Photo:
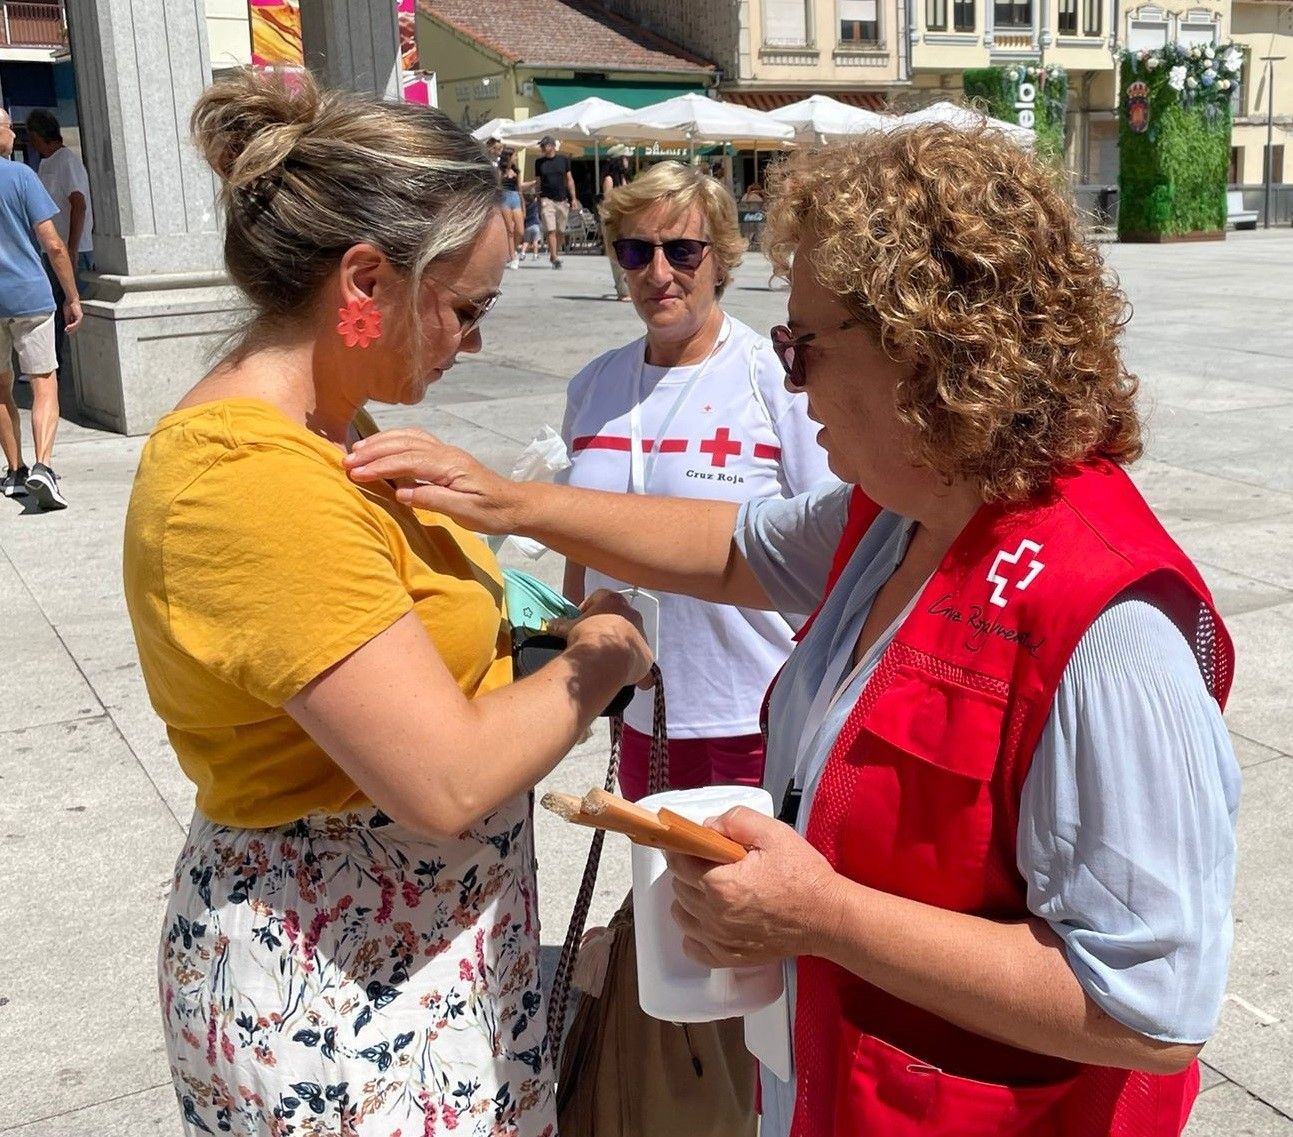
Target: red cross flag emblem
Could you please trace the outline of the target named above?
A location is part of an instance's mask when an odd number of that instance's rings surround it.
[[[716,467],[726,467],[727,457],[740,455],[742,448],[742,443],[731,441],[729,428],[719,427],[712,439],[702,441],[699,445],[700,452],[711,455],[711,466]]]
[[[990,601],[994,606],[1005,607],[1009,601],[1004,591],[1011,586],[1020,591],[1026,590],[1029,585],[1044,568],[1044,564],[1030,555],[1042,552],[1042,545],[1031,540],[1023,539],[1016,550],[1012,553],[1002,549],[998,551],[991,567],[986,575],[987,581],[994,586]],[[1023,558],[1029,554],[1026,564]]]

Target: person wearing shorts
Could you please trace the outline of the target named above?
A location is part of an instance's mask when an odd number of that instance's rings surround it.
[[[520,171],[517,164],[515,150],[510,148],[503,148],[497,160],[503,196],[502,205],[512,244],[512,255],[508,263],[508,268],[515,269],[519,264],[519,257],[524,235],[524,216],[522,198],[519,188],[520,182]]]
[[[541,223],[547,242],[550,262],[555,270],[563,267],[560,257],[561,243],[565,233],[571,208],[580,209],[569,157],[557,153],[556,140],[549,136],[540,140],[541,156],[534,163],[535,178],[525,186],[537,184],[539,190]]]
[[[67,333],[74,332],[81,322],[81,310],[71,259],[53,221],[60,209],[27,164],[9,161],[16,140],[9,114],[0,108],[0,446],[7,464],[2,483],[4,497],[33,496],[43,509],[63,509],[67,504],[50,463],[59,416],[55,343],[55,300],[37,248],[42,248],[68,298],[62,307]],[[14,376],[9,363],[15,352],[22,370],[29,376],[33,392],[32,421],[35,461],[30,471],[22,460],[20,418],[13,394]]]
[[[95,272],[92,235],[94,219],[87,171],[79,154],[65,145],[58,117],[46,109],[35,109],[28,115],[26,123],[29,143],[41,158],[37,176],[61,212],[52,220],[74,263],[78,295],[86,293],[85,273]],[[60,369],[69,368],[69,344],[62,318],[65,295],[48,259],[45,266],[55,301],[55,329],[56,351]]]

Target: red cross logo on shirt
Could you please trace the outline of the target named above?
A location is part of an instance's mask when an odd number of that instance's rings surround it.
[[[731,441],[729,428],[721,427],[716,430],[714,438],[702,441],[699,445],[700,452],[711,454],[711,465],[715,467],[725,467],[728,456],[735,456],[740,454],[742,450],[742,443]]]
[[[994,606],[1005,607],[1009,599],[1004,590],[1011,585],[1019,591],[1024,591],[1044,568],[1044,564],[1031,555],[1041,553],[1043,545],[1024,538],[1012,554],[1003,548],[998,551],[986,576],[987,581],[994,586],[989,600]],[[1020,564],[1025,556],[1029,557],[1025,566]],[[1012,579],[1022,573],[1022,579]]]

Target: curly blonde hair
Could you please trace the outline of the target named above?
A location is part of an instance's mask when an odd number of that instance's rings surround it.
[[[976,482],[987,501],[1022,501],[1044,488],[1058,470],[1097,455],[1127,465],[1143,452],[1135,399],[1139,383],[1122,362],[1117,340],[1129,317],[1129,305],[1095,249],[1081,237],[1074,209],[1053,174],[1026,152],[992,130],[964,131],[941,125],[925,125],[863,136],[840,144],[798,150],[772,170],[767,249],[777,275],[788,277],[796,246],[807,237],[816,237],[815,275],[896,359],[915,361],[915,373],[898,387],[898,412],[918,435],[916,460],[948,478]]]
[[[696,204],[704,215],[711,245],[710,253],[715,259],[720,273],[715,295],[721,296],[735,267],[740,264],[748,242],[740,235],[735,199],[724,185],[700,169],[672,161],[654,164],[647,172],[607,193],[600,208],[604,238],[608,247],[620,234],[625,221],[630,217],[665,201],[673,208],[675,219]]]

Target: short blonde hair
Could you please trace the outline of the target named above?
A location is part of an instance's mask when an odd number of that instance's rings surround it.
[[[973,480],[988,500],[1020,501],[1043,489],[1062,468],[1098,456],[1126,465],[1142,454],[1136,379],[1123,364],[1117,341],[1130,314],[1125,297],[1080,229],[1074,207],[1053,173],[1030,155],[992,130],[968,131],[928,124],[800,151],[774,168],[765,247],[778,275],[788,275],[796,247],[807,237],[817,238],[814,263],[819,283],[874,334],[890,357],[915,361],[915,375],[898,385],[898,414],[917,431],[917,460],[945,477]]]
[[[704,216],[711,248],[710,253],[716,260],[721,274],[715,293],[721,296],[734,268],[740,263],[748,243],[740,236],[735,200],[725,186],[702,170],[673,161],[665,161],[652,166],[647,172],[607,193],[599,209],[607,247],[619,236],[626,219],[662,203],[669,203],[677,217],[697,205]]]

